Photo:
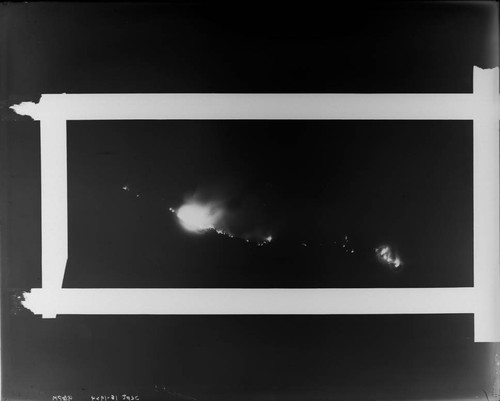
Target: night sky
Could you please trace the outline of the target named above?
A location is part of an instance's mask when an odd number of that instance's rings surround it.
[[[8,400],[51,400],[53,395],[71,394],[74,399],[90,400],[90,395],[132,394],[143,400],[364,400],[483,399],[492,386],[493,344],[474,343],[473,315],[377,316],[64,316],[43,320],[12,301],[20,292],[41,286],[39,123],[14,115],[7,106],[39,97],[43,93],[288,93],[471,93],[473,65],[486,68],[498,66],[498,10],[494,2],[455,2],[362,3],[327,11],[313,6],[273,10],[257,3],[203,5],[197,2],[78,4],[47,3],[3,4],[0,9],[0,69],[2,201],[2,398]],[[310,288],[461,287],[472,286],[472,121],[220,121],[69,121],[68,128],[69,257],[63,286],[75,288],[218,287]],[[187,231],[172,211],[193,200],[201,204],[216,202],[224,211],[224,229],[234,238],[208,230],[200,234]],[[374,249],[388,244],[404,262],[397,270],[377,259]],[[258,247],[257,242],[270,235],[273,241]]]
[[[70,253],[65,282],[68,287],[355,287],[472,286],[472,139],[470,122],[442,121],[417,122],[329,121],[120,121],[70,122],[68,132],[70,236]],[[176,208],[192,198],[201,205],[217,201],[228,215],[227,228],[236,238],[228,238],[212,232],[201,235],[187,233],[168,208]],[[396,271],[378,262],[374,249],[385,243],[398,252],[404,264]],[[268,235],[273,236],[270,244],[258,248],[254,242]]]

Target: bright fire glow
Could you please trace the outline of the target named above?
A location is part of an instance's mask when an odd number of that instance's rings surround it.
[[[253,243],[260,247],[268,244],[274,239],[271,235],[261,236],[242,233],[238,236],[232,233],[226,226],[225,220],[227,216],[225,209],[219,202],[212,202],[204,204],[197,201],[191,200],[183,205],[178,210],[170,207],[169,211],[176,215],[183,228],[190,232],[199,233],[205,233],[211,231],[224,236],[244,240],[249,243]]]
[[[175,212],[182,225],[186,230],[199,233],[207,230],[214,229],[221,217],[222,213],[220,209],[210,205],[203,205],[195,203],[190,203],[182,206]]]

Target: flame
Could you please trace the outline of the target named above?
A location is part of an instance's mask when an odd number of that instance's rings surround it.
[[[379,261],[383,263],[387,264],[397,269],[398,268],[402,265],[402,262],[399,256],[393,252],[389,246],[385,245],[379,247],[375,249],[375,252]]]
[[[195,202],[182,205],[175,213],[184,228],[189,231],[200,233],[212,229],[218,232],[222,230],[216,228],[222,217],[223,210],[211,204],[203,205]]]

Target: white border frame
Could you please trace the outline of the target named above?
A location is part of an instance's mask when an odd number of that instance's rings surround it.
[[[299,314],[424,314],[473,313],[475,321],[475,342],[500,341],[499,210],[499,83],[498,68],[487,70],[474,67],[474,89],[472,94],[55,94],[43,95],[39,104],[27,102],[11,107],[18,113],[40,121],[41,151],[42,259],[42,288],[36,288],[25,294],[24,306],[46,318],[53,318],[60,314]],[[473,120],[474,218],[474,287],[456,288],[283,289],[62,289],[68,253],[66,126],[67,120],[166,120],[171,119],[324,119],[377,120]]]

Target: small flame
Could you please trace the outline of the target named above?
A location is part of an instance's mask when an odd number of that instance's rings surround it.
[[[397,269],[398,268],[402,265],[402,262],[399,256],[393,252],[389,246],[385,245],[377,248],[375,250],[378,260],[383,263],[387,264]]]

